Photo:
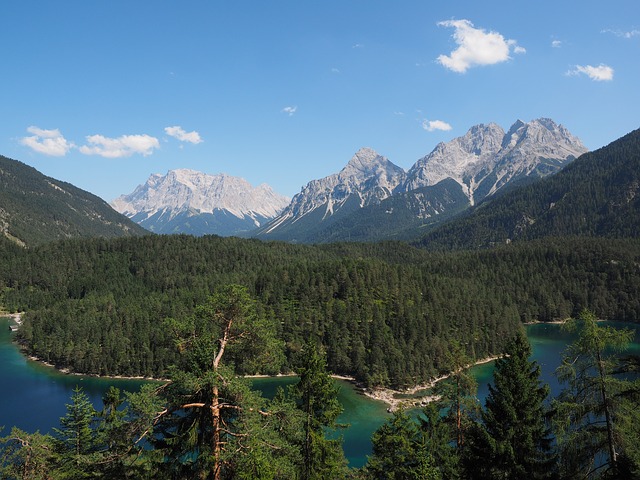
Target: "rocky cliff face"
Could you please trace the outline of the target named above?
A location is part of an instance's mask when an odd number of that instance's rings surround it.
[[[244,179],[223,174],[211,175],[187,169],[169,171],[166,175],[154,174],[150,176],[146,183],[137,187],[131,194],[123,195],[111,202],[113,208],[131,218],[149,230],[159,233],[179,233],[232,235],[253,229],[279,214],[289,202],[288,198],[278,194],[265,184],[254,188]]]
[[[406,174],[404,170],[369,148],[361,148],[340,172],[318,180],[312,180],[293,199],[289,205],[276,220],[266,227],[265,233],[276,228],[281,228],[291,221],[295,221],[314,212],[314,222],[319,219],[326,220],[335,215],[340,211],[345,212],[355,206],[360,208],[373,203],[377,203],[391,196],[396,187],[404,181]]]
[[[410,191],[421,187],[434,185],[446,178],[452,178],[460,184],[472,205],[512,182],[531,176],[540,177],[559,171],[564,165],[587,151],[586,147],[564,127],[549,119],[542,118],[527,123],[517,120],[506,133],[501,127],[493,123],[474,126],[463,136],[446,143],[439,144],[431,153],[419,160],[409,171],[405,183],[400,187],[400,191]]]

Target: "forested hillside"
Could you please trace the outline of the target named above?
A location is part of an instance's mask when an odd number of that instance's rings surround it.
[[[77,237],[110,237],[140,235],[148,232],[111,208],[108,204],[98,197],[67,183],[45,176],[33,168],[15,160],[0,156],[0,234],[21,245],[34,245],[58,239]]]
[[[449,223],[429,233],[420,240],[419,245],[432,249],[443,248],[480,248],[517,240],[528,240],[550,236],[580,235],[613,238],[629,237],[636,238],[640,235],[640,130],[636,130],[598,150],[583,155],[557,174],[478,206],[470,214]]]
[[[3,243],[0,271],[5,308],[27,312],[20,336],[28,352],[57,365],[77,371],[104,374],[163,376],[177,356],[165,319],[186,317],[221,285],[242,284],[256,300],[261,314],[276,320],[287,360],[284,370],[294,368],[293,358],[308,339],[326,346],[330,371],[353,375],[369,385],[414,385],[450,368],[447,358],[453,340],[464,346],[467,356],[476,359],[499,353],[524,321],[561,319],[589,306],[601,319],[640,321],[640,242],[636,240],[556,239],[509,246],[484,252],[430,253],[400,243],[305,246],[216,237],[149,236],[137,238],[70,240],[47,244],[23,252]],[[240,366],[243,373],[257,373]]]

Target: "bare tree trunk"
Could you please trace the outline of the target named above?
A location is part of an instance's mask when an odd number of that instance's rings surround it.
[[[212,446],[214,462],[213,480],[220,480],[221,476],[221,419],[219,399],[219,387],[215,384],[212,389],[212,403],[211,407],[213,435],[212,442]],[[223,336],[220,340],[220,348],[212,363],[213,371],[217,372],[221,360],[230,336],[233,320],[229,318],[225,327]]]
[[[214,468],[213,475],[213,480],[220,480],[221,476],[221,453],[220,430],[220,423],[219,392],[218,386],[217,385],[212,388],[212,404],[211,408],[212,412],[213,444]]]

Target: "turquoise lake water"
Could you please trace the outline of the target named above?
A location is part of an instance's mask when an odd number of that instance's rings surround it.
[[[62,374],[51,368],[25,358],[11,341],[12,334],[8,327],[8,319],[0,317],[0,425],[5,425],[7,430],[14,425],[29,432],[37,431],[46,432],[59,425],[59,418],[65,415],[72,391],[77,386],[81,386],[97,407],[101,408],[101,396],[112,385],[126,391],[137,391],[143,380],[110,379]],[[336,380],[340,387],[339,399],[345,409],[338,421],[350,426],[342,431],[345,453],[352,467],[358,467],[363,465],[371,451],[371,435],[389,416],[385,403],[372,400],[358,393],[348,381]],[[553,374],[560,361],[561,353],[573,337],[560,329],[559,325],[538,324],[527,326],[527,333],[533,349],[532,357],[542,366],[541,380],[549,384],[553,396],[561,389]],[[472,367],[472,372],[478,381],[478,397],[482,404],[488,392],[488,385],[493,375],[493,362]],[[296,382],[296,377],[279,377],[275,378],[261,378],[253,380],[254,386],[270,397],[278,386],[285,387]],[[636,340],[631,349],[640,355],[640,341],[636,330]]]

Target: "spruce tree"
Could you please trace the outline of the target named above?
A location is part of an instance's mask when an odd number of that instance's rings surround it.
[[[493,479],[528,478],[534,479],[551,478],[555,460],[552,447],[551,429],[547,426],[545,401],[549,392],[549,387],[540,383],[540,368],[537,362],[529,360],[531,348],[525,336],[521,332],[510,342],[504,356],[496,361],[493,384],[489,386],[489,391],[481,417],[482,423],[476,424],[469,435],[468,449],[465,454],[469,477]]]
[[[54,428],[54,447],[58,456],[59,472],[60,478],[91,478],[95,476],[93,469],[97,456],[98,445],[94,429],[97,413],[88,397],[78,385],[73,391],[70,404],[67,404],[67,414],[60,418],[60,428]]]
[[[430,445],[417,424],[402,408],[393,412],[393,416],[378,429],[372,436],[373,451],[368,460],[365,470],[366,478],[373,480],[399,480],[410,479],[439,480],[443,478],[440,469],[433,466],[433,458],[429,449]]]
[[[342,447],[342,438],[327,438],[327,430],[335,430],[337,426],[336,420],[343,410],[342,406],[337,398],[338,387],[328,373],[326,369],[326,355],[316,344],[311,343],[304,346],[301,357],[301,365],[297,372],[301,378],[294,388],[294,394],[297,398],[299,407],[303,414],[302,464],[301,475],[302,480],[338,479],[346,476],[346,461]]]

